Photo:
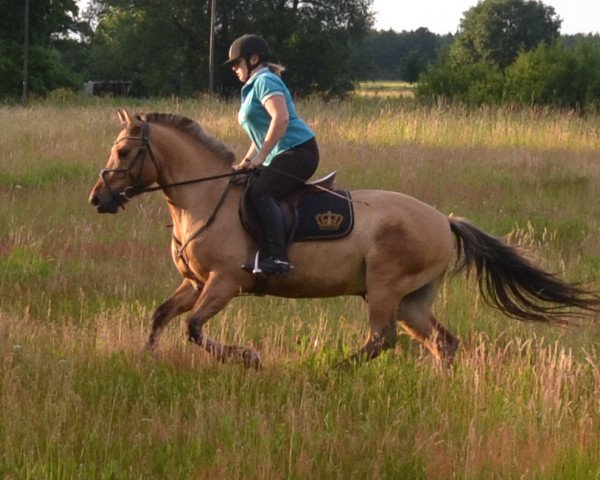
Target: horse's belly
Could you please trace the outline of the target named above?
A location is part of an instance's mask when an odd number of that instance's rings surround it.
[[[284,279],[274,278],[270,279],[268,293],[274,295],[300,298],[317,297],[328,297],[346,295],[361,295],[365,293],[365,273],[363,252],[356,246],[352,235],[343,239],[327,241],[303,242],[293,244],[289,250],[290,260],[294,268],[293,273]]]

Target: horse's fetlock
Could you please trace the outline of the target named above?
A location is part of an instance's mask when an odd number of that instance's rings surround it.
[[[199,345],[203,344],[202,343],[202,330],[201,326],[193,322],[190,322],[188,326],[188,339],[193,342]]]

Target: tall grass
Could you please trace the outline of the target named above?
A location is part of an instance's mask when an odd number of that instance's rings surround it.
[[[454,369],[441,370],[423,349],[403,335],[395,351],[357,369],[341,373],[331,367],[360,344],[366,332],[366,311],[360,299],[296,300],[238,297],[207,326],[210,334],[224,341],[255,345],[262,353],[266,368],[256,372],[217,363],[185,340],[185,321],[175,319],[165,333],[158,361],[142,353],[152,311],[179,283],[168,256],[168,212],[159,194],[138,198],[116,216],[98,216],[85,200],[118,131],[114,101],[85,104],[41,104],[26,109],[0,108],[0,370],[0,479],[116,478],[380,478],[425,479],[534,478],[539,479],[596,478],[600,475],[600,357],[596,346],[600,337],[597,327],[559,328],[513,322],[482,304],[473,282],[461,277],[443,286],[434,313],[463,340]],[[336,168],[340,187],[389,189],[410,193],[448,213],[465,216],[497,236],[511,233],[546,268],[598,288],[600,245],[598,240],[599,120],[556,112],[419,107],[396,101],[360,98],[344,103],[300,102],[299,109],[318,134],[322,155],[321,173]],[[134,110],[176,112],[189,116],[241,154],[248,144],[235,121],[236,105],[200,99],[193,101],[155,101],[136,104]]]

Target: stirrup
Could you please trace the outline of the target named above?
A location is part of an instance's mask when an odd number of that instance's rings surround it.
[[[260,255],[259,251],[257,251],[253,262],[249,262],[241,265],[241,269],[250,273],[255,274],[259,274],[263,273],[259,265],[259,255]]]
[[[293,267],[288,261],[282,260],[271,256],[264,260],[259,263],[258,268],[262,273],[269,274],[273,274],[281,276],[286,276],[292,271]]]
[[[241,269],[253,274],[266,276],[273,274],[280,276],[287,276],[294,267],[289,262],[275,258],[271,256],[264,260],[260,260],[260,253],[257,251],[253,262],[246,263],[241,265]]]

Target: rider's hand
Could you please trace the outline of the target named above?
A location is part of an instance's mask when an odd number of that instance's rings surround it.
[[[233,169],[237,171],[238,170],[247,170],[252,168],[252,164],[250,159],[248,158],[244,158],[237,164],[233,166]]]
[[[250,167],[252,170],[260,168],[263,164],[265,160],[265,157],[259,153],[253,157],[250,162]]]

